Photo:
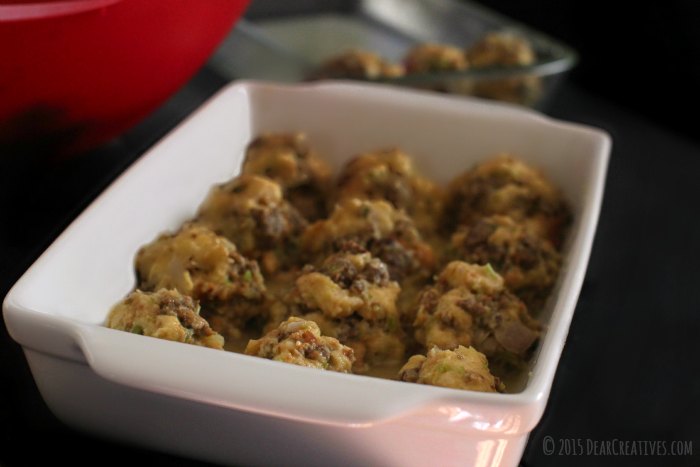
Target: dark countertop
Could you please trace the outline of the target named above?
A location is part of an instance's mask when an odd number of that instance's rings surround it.
[[[614,137],[603,209],[588,271],[544,417],[532,434],[522,462],[523,466],[652,465],[681,466],[700,465],[700,358],[695,338],[700,337],[700,294],[693,291],[699,254],[700,222],[694,203],[700,198],[700,146],[572,85],[564,84],[548,113],[556,117],[602,127]],[[4,205],[0,233],[0,297],[4,296],[14,282],[61,230],[115,177],[183,117],[225,83],[211,71],[205,68],[179,93],[150,118],[123,137],[85,157],[61,163],[29,162],[16,164],[0,173],[0,195]],[[67,428],[50,413],[37,390],[19,346],[10,339],[2,321],[0,328],[0,420],[0,465],[29,465],[42,461],[49,452],[53,462],[65,461],[73,465],[92,464],[105,455],[114,463],[150,462],[164,466],[207,465],[104,440]],[[691,441],[695,456],[572,456],[546,455],[545,445],[560,449],[578,443],[610,442],[614,440],[664,442]]]

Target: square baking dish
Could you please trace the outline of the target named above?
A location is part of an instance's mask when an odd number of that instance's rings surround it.
[[[473,95],[520,104],[536,108],[544,108],[555,92],[558,85],[577,62],[577,54],[571,47],[536,30],[467,0],[312,0],[301,2],[280,2],[276,0],[257,0],[219,48],[210,63],[222,74],[231,78],[294,82],[307,80],[324,60],[352,49],[360,49],[374,52],[392,63],[400,63],[408,50],[419,44],[432,42],[452,45],[462,48],[469,47],[489,32],[513,33],[529,42],[535,55],[535,59],[530,65],[471,67],[463,71],[422,73],[375,80],[398,86],[431,89],[458,95]]]
[[[529,434],[542,415],[583,280],[600,209],[611,139],[600,130],[553,120],[529,110],[471,99],[456,100],[425,92],[402,90],[385,86],[347,83],[280,85],[240,82],[227,86],[169,134],[120,177],[72,223],[11,289],[2,306],[9,334],[22,345],[41,394],[56,415],[70,425],[97,434],[185,456],[226,464],[251,465],[517,465]],[[444,183],[476,162],[505,150],[544,170],[564,192],[575,217],[564,247],[562,272],[541,318],[548,326],[535,352],[524,390],[513,394],[478,393],[309,369],[242,355],[135,335],[103,327],[109,309],[134,287],[133,258],[139,247],[191,217],[213,184],[223,182],[238,172],[246,146],[253,136],[264,131],[304,131],[337,170],[352,154],[396,144],[412,155],[426,175]]]

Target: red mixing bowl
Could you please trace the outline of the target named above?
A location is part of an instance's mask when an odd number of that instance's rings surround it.
[[[57,153],[74,153],[86,150],[112,138],[137,123],[186,82],[206,60],[243,12],[249,0],[90,0],[54,1],[0,0],[0,155],[39,140],[53,142]]]

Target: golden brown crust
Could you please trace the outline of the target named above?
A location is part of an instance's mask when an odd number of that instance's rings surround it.
[[[413,355],[399,372],[399,379],[408,382],[438,386],[457,389],[485,392],[503,392],[505,388],[498,378],[491,374],[486,356],[472,347],[459,346],[453,350],[442,350],[436,347],[431,348],[427,355]]]
[[[197,221],[232,241],[244,255],[260,261],[264,271],[270,273],[298,265],[298,238],[308,223],[300,213],[283,198],[281,187],[270,179],[254,175],[241,175],[226,183],[213,188],[198,212]]]
[[[332,57],[323,62],[316,71],[312,74],[311,79],[362,79],[367,80],[385,78],[392,78],[402,76],[404,73],[403,66],[396,64],[392,64],[388,62],[375,53],[358,49],[347,51]]]
[[[326,216],[326,206],[329,195],[332,176],[330,166],[310,147],[305,133],[268,133],[259,136],[249,144],[242,169],[243,174],[257,175],[266,177],[278,183],[282,188],[285,198],[309,221],[314,221]]]
[[[535,62],[536,57],[533,49],[529,42],[522,37],[511,33],[497,32],[493,32],[487,34],[466,50],[466,56],[472,66],[478,68],[497,65],[504,66],[525,66],[530,65]]]
[[[408,52],[404,59],[404,65],[406,69],[406,73],[422,73],[466,70],[469,66],[468,62],[463,51],[459,48],[449,45],[432,43],[418,44]]]
[[[465,51],[467,58],[473,68],[500,67],[521,67],[531,65],[535,62],[536,56],[531,45],[526,39],[514,34],[499,32],[494,32],[486,35]],[[531,105],[540,98],[542,91],[542,86],[540,78],[534,75],[524,75],[510,78],[489,79],[483,78],[475,82],[471,92],[476,96],[509,102]]]
[[[382,320],[397,315],[396,300],[400,289],[397,283],[390,280],[386,265],[368,253],[353,253],[341,252],[329,256],[319,268],[309,267],[305,268],[295,281],[295,285],[286,296],[284,300],[291,309],[291,315],[298,315],[306,312],[319,311],[329,318],[345,318],[355,314],[372,321]]]
[[[386,148],[358,155],[349,161],[340,173],[335,197],[339,201],[352,198],[388,201],[395,209],[403,210],[413,219],[417,227],[425,234],[435,231],[444,196],[443,190],[431,181],[419,175],[410,157],[398,148]]]
[[[507,154],[503,154],[484,162],[454,179],[449,185],[443,225],[451,233],[457,226],[472,224],[481,217],[499,214],[508,216],[518,223],[522,223],[542,237],[548,239],[556,246],[560,245],[570,217],[569,211],[561,193],[543,174],[517,159]]]
[[[318,324],[324,334],[336,338],[341,342],[354,350],[356,360],[353,366],[353,372],[360,374],[368,372],[372,367],[400,364],[404,357],[406,347],[404,335],[398,323],[398,317],[392,317],[374,322],[361,319],[357,314],[344,319],[332,319],[328,318],[320,312],[313,312],[303,315],[304,319],[312,320]]]
[[[113,307],[107,319],[106,326],[110,328],[173,341],[204,346],[223,350],[224,338],[213,330],[204,318],[199,315],[199,305],[196,300],[175,290],[160,289],[156,292],[144,292],[137,289]]]
[[[368,253],[355,253],[341,252],[329,256],[319,268],[307,267],[295,281],[295,285],[279,302],[272,306],[272,319],[279,320],[291,316],[298,316],[317,322],[325,335],[334,337],[355,350],[355,372],[367,371],[368,365],[390,361],[398,361],[403,357],[404,347],[396,302],[400,289],[397,283],[390,280],[386,265]],[[274,321],[267,328],[275,326]]]
[[[291,317],[258,340],[250,340],[245,350],[245,354],[308,367],[347,373],[351,372],[355,359],[353,349],[342,344],[335,338],[321,335],[321,331],[315,322],[301,319],[296,317]]]
[[[507,216],[496,215],[480,218],[471,225],[460,227],[451,239],[450,258],[457,258],[465,262],[483,265],[489,264],[503,277],[506,287],[524,301],[530,311],[538,311],[544,303],[558,275],[561,262],[561,256],[550,242],[530,231],[525,225],[517,223]]]
[[[136,256],[135,266],[137,277],[137,288],[148,291],[156,291],[163,288],[173,288],[200,301],[204,309],[203,313],[212,323],[216,329],[228,336],[235,337],[237,329],[244,325],[247,321],[263,313],[262,307],[266,290],[263,278],[256,262],[243,257],[231,242],[199,224],[186,224],[176,233],[162,235],[152,243],[141,248]],[[221,319],[230,322],[231,326],[224,326]]]
[[[329,219],[313,223],[304,233],[301,239],[301,248],[310,260],[317,263],[331,253],[347,249],[359,248],[370,252],[387,264],[392,278],[399,280],[414,273],[430,274],[436,263],[432,249],[422,238],[410,217],[401,211],[397,210],[385,201],[373,201],[350,198],[338,203]]]
[[[516,365],[524,361],[529,350],[539,337],[541,325],[530,316],[525,305],[504,287],[503,280],[490,266],[482,266],[454,261],[447,265],[438,277],[435,285],[425,288],[419,299],[419,306],[414,323],[416,340],[427,349],[437,346],[442,349],[454,349],[460,345],[473,346],[488,357],[509,364]]]

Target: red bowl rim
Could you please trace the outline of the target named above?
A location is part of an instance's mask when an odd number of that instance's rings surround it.
[[[122,1],[123,0],[68,0],[64,1],[40,2],[17,4],[8,4],[0,5],[0,23],[5,22],[11,22],[46,19],[54,17],[70,15],[106,7]]]

